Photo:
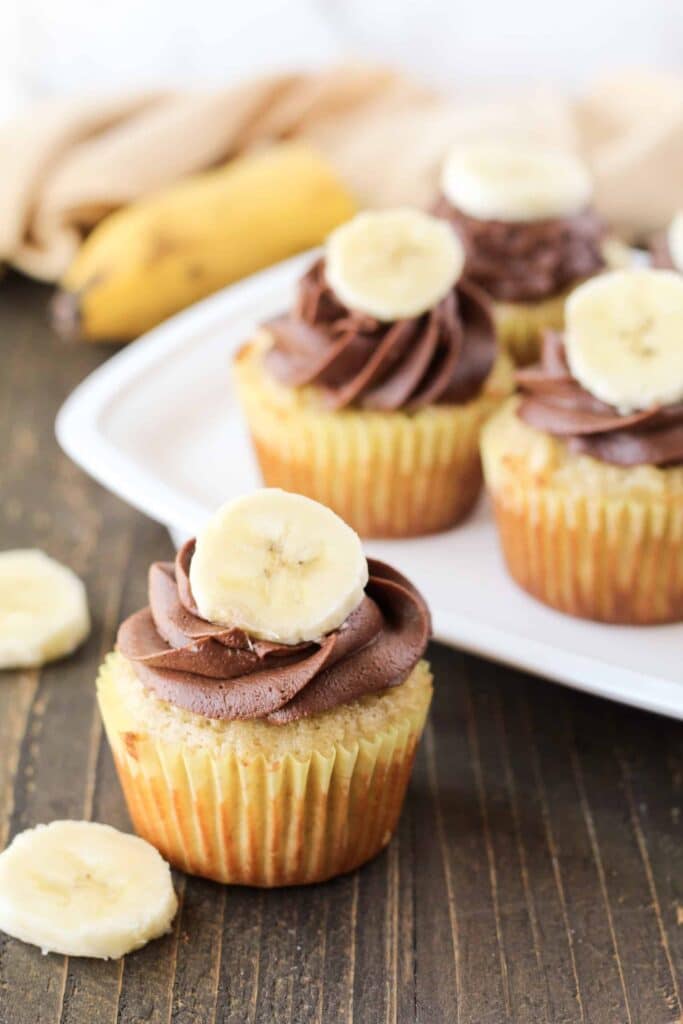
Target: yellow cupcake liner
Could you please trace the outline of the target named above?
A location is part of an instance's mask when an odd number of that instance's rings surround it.
[[[434,405],[412,414],[348,409],[332,412],[320,407],[314,389],[287,389],[274,382],[262,371],[263,340],[243,348],[235,363],[235,379],[265,484],[308,495],[333,509],[363,537],[403,537],[431,533],[451,527],[467,515],[480,493],[482,481],[478,437],[483,423],[513,388],[510,362],[502,356],[480,396],[462,405]]]
[[[110,655],[101,668],[98,683],[100,710],[135,831],[154,845],[170,863],[181,870],[225,883],[267,887],[314,883],[350,871],[377,855],[388,843],[396,827],[431,697],[431,676],[426,662],[421,662],[402,686],[364,700],[370,725],[377,716],[377,701],[394,701],[401,713],[385,714],[385,727],[373,731],[370,727],[352,740],[320,741],[334,725],[335,710],[305,721],[312,740],[304,752],[295,742],[287,753],[288,736],[299,737],[301,724],[218,723],[178,710],[144,693],[129,664],[118,654]],[[277,730],[273,750],[268,752],[268,730]],[[400,695],[408,686],[411,699]]]
[[[536,362],[540,356],[542,335],[546,329],[561,330],[564,326],[564,308],[566,299],[570,292],[570,289],[556,296],[534,303],[512,302],[494,302],[494,316],[500,345],[511,357],[516,364],[521,366]]]
[[[640,467],[630,470],[605,465],[590,457],[571,455],[564,444],[510,419],[511,412],[504,409],[485,432],[482,442],[486,478],[492,497],[501,544],[509,572],[519,585],[542,602],[570,615],[609,623],[648,624],[683,621],[683,495],[681,470]],[[521,438],[527,450],[515,449],[515,441]]]
[[[540,357],[542,336],[545,329],[560,330],[564,329],[564,309],[566,300],[573,290],[584,282],[579,280],[557,295],[535,302],[494,302],[494,314],[500,346],[510,355],[516,365],[525,366],[537,361]],[[606,270],[618,269],[634,265],[634,250],[615,237],[608,237],[601,245]]]

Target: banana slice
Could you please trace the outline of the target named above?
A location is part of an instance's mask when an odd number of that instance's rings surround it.
[[[88,636],[90,625],[86,593],[83,583],[72,571],[36,549],[21,549],[0,552],[0,669],[38,666],[72,652]]]
[[[451,204],[470,216],[481,220],[530,221],[571,215],[583,209],[591,200],[592,184],[588,171],[581,161],[569,153],[527,143],[498,142],[494,143],[473,143],[454,146],[443,164],[441,183],[442,191]]]
[[[668,234],[668,246],[672,261],[675,267],[679,272],[683,273],[683,211],[679,211],[673,219],[669,227]]]
[[[578,287],[567,300],[565,338],[567,359],[573,375],[594,396],[615,407],[624,414],[683,401],[683,277],[672,270],[630,269],[604,274]]]
[[[362,599],[369,572],[358,536],[333,511],[309,498],[275,489],[262,489],[227,503],[218,510],[198,537],[190,568],[190,584],[200,614],[212,623],[243,628],[251,637],[289,644],[316,640],[341,625]]]
[[[168,931],[177,909],[177,900],[173,889],[169,867],[156,850],[144,840],[102,824],[67,820],[39,826],[20,833],[0,856],[0,930],[23,941],[40,947],[42,951],[97,958],[118,958]]]
[[[433,308],[453,287],[461,274],[464,263],[464,250],[451,228],[445,222],[414,209],[399,208],[361,213],[331,233],[326,244],[325,274],[332,289],[345,306],[383,321],[390,321],[418,316]]]

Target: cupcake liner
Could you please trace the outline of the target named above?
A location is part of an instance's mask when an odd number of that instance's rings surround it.
[[[509,489],[492,497],[502,547],[509,571],[517,583],[536,598],[561,611],[579,617],[611,623],[650,624],[683,620],[683,504],[599,496],[586,497],[547,488],[520,488],[513,494]]]
[[[117,770],[136,832],[153,844],[174,867],[224,883],[271,887],[318,882],[352,870],[376,855],[387,845],[397,825],[415,753],[427,713],[431,692],[431,675],[422,661],[410,676],[423,686],[423,697],[409,705],[407,712],[372,735],[303,752],[283,752],[284,735],[280,732],[275,750],[249,749],[226,740],[225,726],[239,730],[242,723],[221,723],[224,729],[212,731],[209,720],[200,720],[208,738],[202,745],[190,743],[183,727],[173,731],[145,725],[138,710],[125,698],[130,682],[120,685],[131,670],[119,655],[112,656],[103,664],[98,681],[100,707]],[[168,713],[183,721],[189,716],[172,708]],[[293,726],[263,725],[279,731]],[[148,696],[157,708],[166,706]]]
[[[332,413],[315,405],[310,391],[302,393],[282,387],[267,379],[261,369],[258,347],[249,346],[239,355],[235,369],[238,389],[265,484],[307,495],[329,506],[364,537],[407,537],[448,529],[466,516],[476,501],[482,484],[479,444],[481,426],[512,388],[508,364],[499,373],[497,382],[475,399],[462,405],[432,406],[413,414],[346,409]]]
[[[542,335],[546,329],[561,330],[564,325],[564,305],[570,290],[558,295],[535,303],[511,302],[494,302],[494,316],[501,346],[511,357],[516,364],[522,366],[535,362],[539,359]]]
[[[516,415],[518,400],[513,398],[488,422],[482,437],[482,453],[486,482],[491,494],[502,547],[510,574],[527,591],[546,604],[572,615],[610,623],[651,624],[683,620],[683,469],[650,466],[620,467],[571,451],[562,440],[528,426]]]
[[[559,294],[534,302],[494,302],[494,314],[500,344],[518,366],[525,366],[537,361],[540,356],[542,334],[546,329],[559,330],[564,329],[564,307],[567,298],[576,287],[583,283],[584,279],[575,282]],[[615,237],[607,237],[601,247],[606,271],[620,269],[634,265],[634,251]]]

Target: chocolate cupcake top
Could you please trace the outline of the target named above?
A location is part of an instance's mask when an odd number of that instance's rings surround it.
[[[538,365],[517,372],[516,381],[523,395],[517,411],[524,423],[564,440],[572,452],[589,455],[601,461],[624,467],[640,465],[670,466],[683,464],[683,402],[623,414],[615,407],[598,399],[577,381],[570,371],[566,356],[563,335],[548,330],[544,335],[541,360]]]
[[[479,220],[452,206],[446,197],[441,196],[435,207],[435,213],[449,221],[461,237],[466,251],[465,277],[479,286],[496,300],[514,302],[536,301],[551,297],[562,292],[573,283],[595,274],[605,267],[601,246],[605,233],[604,226],[593,209],[586,209],[570,217],[528,222],[508,222],[497,220]]]
[[[459,404],[476,396],[491,371],[496,355],[495,331],[488,299],[476,285],[459,281],[464,254],[456,238],[436,219],[409,209],[361,215],[332,234],[324,258],[317,261],[303,277],[292,311],[266,324],[274,343],[265,358],[265,369],[278,381],[290,387],[315,386],[329,409],[352,407],[384,411],[414,411],[431,404]]]
[[[149,571],[149,605],[122,622],[117,639],[118,650],[132,665],[143,686],[163,700],[207,718],[229,720],[261,719],[280,724],[320,713],[404,682],[424,653],[431,629],[429,612],[422,596],[401,574],[380,562],[365,559],[347,544],[342,531],[353,532],[328,510],[301,496],[265,490],[240,500],[239,519],[229,518],[229,535],[206,531],[197,542],[189,541],[181,548],[174,563],[154,562]],[[289,639],[265,639],[244,628],[245,612],[254,619],[253,593],[257,594],[259,620]],[[227,609],[220,622],[206,617],[197,607],[193,576],[200,593]],[[315,621],[332,623],[332,628],[313,639],[293,641],[293,637],[317,632]],[[313,508],[315,519],[292,525],[305,504]],[[331,594],[335,596],[333,618],[308,620],[306,608],[315,616],[326,616]],[[338,582],[340,598],[326,586]],[[342,549],[342,559],[334,565],[336,550]],[[305,632],[291,633],[293,622]],[[277,608],[284,609],[284,618],[277,620]],[[246,596],[240,610],[240,587]],[[351,600],[343,600],[346,587]]]
[[[312,384],[322,391],[327,408],[338,409],[350,406],[385,411],[414,411],[430,404],[462,403],[477,395],[492,368],[495,357],[495,331],[487,298],[476,286],[461,281],[434,308],[424,315],[386,323],[342,305],[325,279],[324,261],[318,260],[301,281],[297,301],[292,312],[267,324],[275,343],[266,356],[266,369],[280,382],[294,388]]]
[[[536,301],[556,295],[575,282],[593,275],[605,266],[602,250],[604,226],[590,206],[591,186],[587,173],[578,160],[570,155],[528,145],[488,144],[455,147],[445,162],[442,177],[442,194],[435,207],[435,213],[448,221],[462,239],[466,255],[464,276],[478,285],[497,300],[515,302]]]

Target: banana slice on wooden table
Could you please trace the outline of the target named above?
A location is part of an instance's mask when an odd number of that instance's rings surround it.
[[[0,669],[35,667],[70,653],[86,639],[90,629],[90,621],[85,587],[75,573],[37,549],[19,549],[0,552]]]
[[[0,930],[23,941],[40,947],[42,951],[97,958],[117,958],[168,932],[178,907],[169,867],[154,847],[142,839],[99,823],[66,820],[38,826],[18,834],[0,856]]]

